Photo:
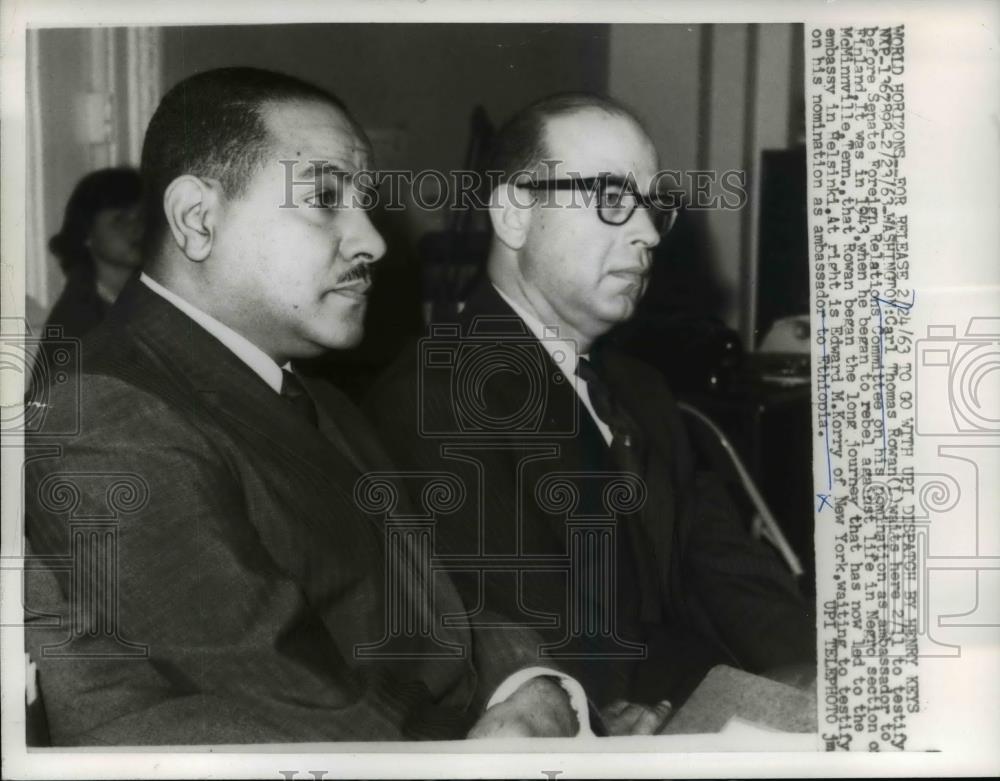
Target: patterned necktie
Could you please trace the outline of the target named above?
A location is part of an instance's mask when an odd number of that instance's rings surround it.
[[[282,369],[282,383],[280,395],[288,403],[314,427],[318,427],[318,413],[315,403],[300,379],[291,371]]]

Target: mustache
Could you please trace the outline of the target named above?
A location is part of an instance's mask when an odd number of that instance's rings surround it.
[[[370,282],[372,274],[370,266],[366,263],[361,263],[349,269],[337,278],[336,284],[346,284],[360,279],[366,283]]]

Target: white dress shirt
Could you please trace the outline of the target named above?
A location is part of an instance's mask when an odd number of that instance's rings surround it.
[[[109,306],[113,305],[118,295],[116,291],[110,288],[99,279],[97,279],[95,283],[95,289],[98,296],[105,304]]]
[[[610,446],[613,439],[613,433],[606,423],[597,415],[590,398],[587,383],[576,374],[578,358],[589,358],[589,353],[577,354],[577,344],[571,340],[559,338],[558,326],[543,324],[532,314],[494,285],[494,289],[522,320],[546,350],[576,393],[600,431],[606,443]]]

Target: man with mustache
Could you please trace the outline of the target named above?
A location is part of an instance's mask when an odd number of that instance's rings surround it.
[[[393,467],[358,410],[334,388],[299,376],[294,362],[360,341],[372,266],[386,252],[354,177],[370,165],[371,147],[357,123],[332,95],[297,79],[249,68],[208,71],[181,82],[165,96],[148,127],[141,160],[147,204],[146,271],[120,296],[107,321],[84,342],[77,376],[50,389],[43,428],[29,440],[26,472],[27,536],[33,552],[51,566],[27,573],[28,615],[64,617],[63,624],[29,624],[26,641],[38,665],[52,742],[58,745],[210,744],[576,734],[578,723],[566,691],[554,675],[525,669],[529,660],[518,642],[442,621],[443,613],[462,614],[463,606],[448,578],[432,578],[408,546],[386,546],[385,512],[358,499],[359,479],[368,472],[392,473]],[[387,583],[406,583],[395,607],[428,631],[390,634],[401,616],[389,614]]]
[[[532,625],[547,638],[539,657],[560,659],[602,709],[615,733],[655,732],[715,664],[726,664],[805,685],[815,676],[813,617],[775,553],[750,538],[712,476],[696,471],[675,404],[660,375],[644,365],[594,343],[614,326],[632,316],[645,289],[653,249],[674,219],[673,205],[654,191],[659,165],[654,145],[635,117],[615,102],[590,95],[556,95],[521,110],[499,131],[489,171],[501,174],[489,210],[494,232],[484,281],[468,298],[456,328],[440,328],[416,350],[406,352],[375,386],[366,405],[399,465],[455,472],[463,477],[470,497],[466,507],[437,519],[436,545],[440,555],[480,556],[481,572],[455,576],[466,602],[506,615],[512,624]],[[602,541],[582,528],[589,522],[596,530],[614,511],[618,514]],[[639,482],[618,482],[634,496],[614,495],[615,473],[635,474]],[[560,557],[577,555],[569,573],[556,571]]]

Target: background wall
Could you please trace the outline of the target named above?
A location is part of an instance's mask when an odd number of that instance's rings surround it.
[[[164,34],[164,82],[168,86],[197,71],[238,63],[278,70],[313,81],[335,93],[348,105],[373,139],[379,167],[448,170],[461,167],[469,135],[469,119],[475,105],[482,105],[495,123],[533,99],[561,90],[605,91],[608,27],[603,25],[425,25],[291,25],[278,28],[252,27],[167,28]],[[443,226],[444,213],[416,210],[406,214],[413,222],[412,235]]]
[[[802,123],[801,27],[797,25],[731,25],[610,25],[608,91],[637,110],[660,151],[662,167],[679,170],[746,171],[750,200],[742,211],[711,210],[695,216],[701,252],[689,259],[707,267],[683,275],[694,280],[684,297],[701,296],[701,304],[731,327],[739,328],[746,347],[754,345],[753,323],[758,292],[756,284],[759,163],[762,150],[791,146]],[[714,291],[698,291],[697,287],[713,287]]]
[[[28,295],[46,310],[54,303],[62,286],[62,275],[54,258],[47,252],[47,239],[59,230],[68,196],[80,178],[94,169],[121,164],[138,165],[143,133],[162,92],[160,70],[161,30],[149,28],[36,29],[28,32],[27,61],[27,112],[29,163],[27,216],[28,220],[26,279]]]
[[[43,30],[29,34],[29,54],[37,63],[34,133],[41,172],[33,197],[38,204],[29,267],[29,293],[47,308],[62,286],[59,272],[43,241],[57,230],[70,189],[84,172],[103,165],[138,162],[137,140],[159,95],[180,79],[207,68],[238,64],[277,69],[314,81],[341,96],[372,136],[380,166],[448,169],[462,165],[468,139],[470,113],[481,104],[496,124],[525,103],[551,92],[567,90],[605,91],[634,108],[644,120],[667,168],[680,169],[746,170],[751,197],[756,190],[760,150],[790,145],[801,122],[801,28],[795,25],[299,25],[260,27],[174,27],[157,30]],[[747,208],[739,212],[713,211],[699,215],[696,227],[699,252],[692,262],[692,289],[706,291],[701,304],[752,341],[756,299],[756,201],[752,196]],[[409,210],[391,238],[415,243],[420,236],[443,225],[445,213]]]

